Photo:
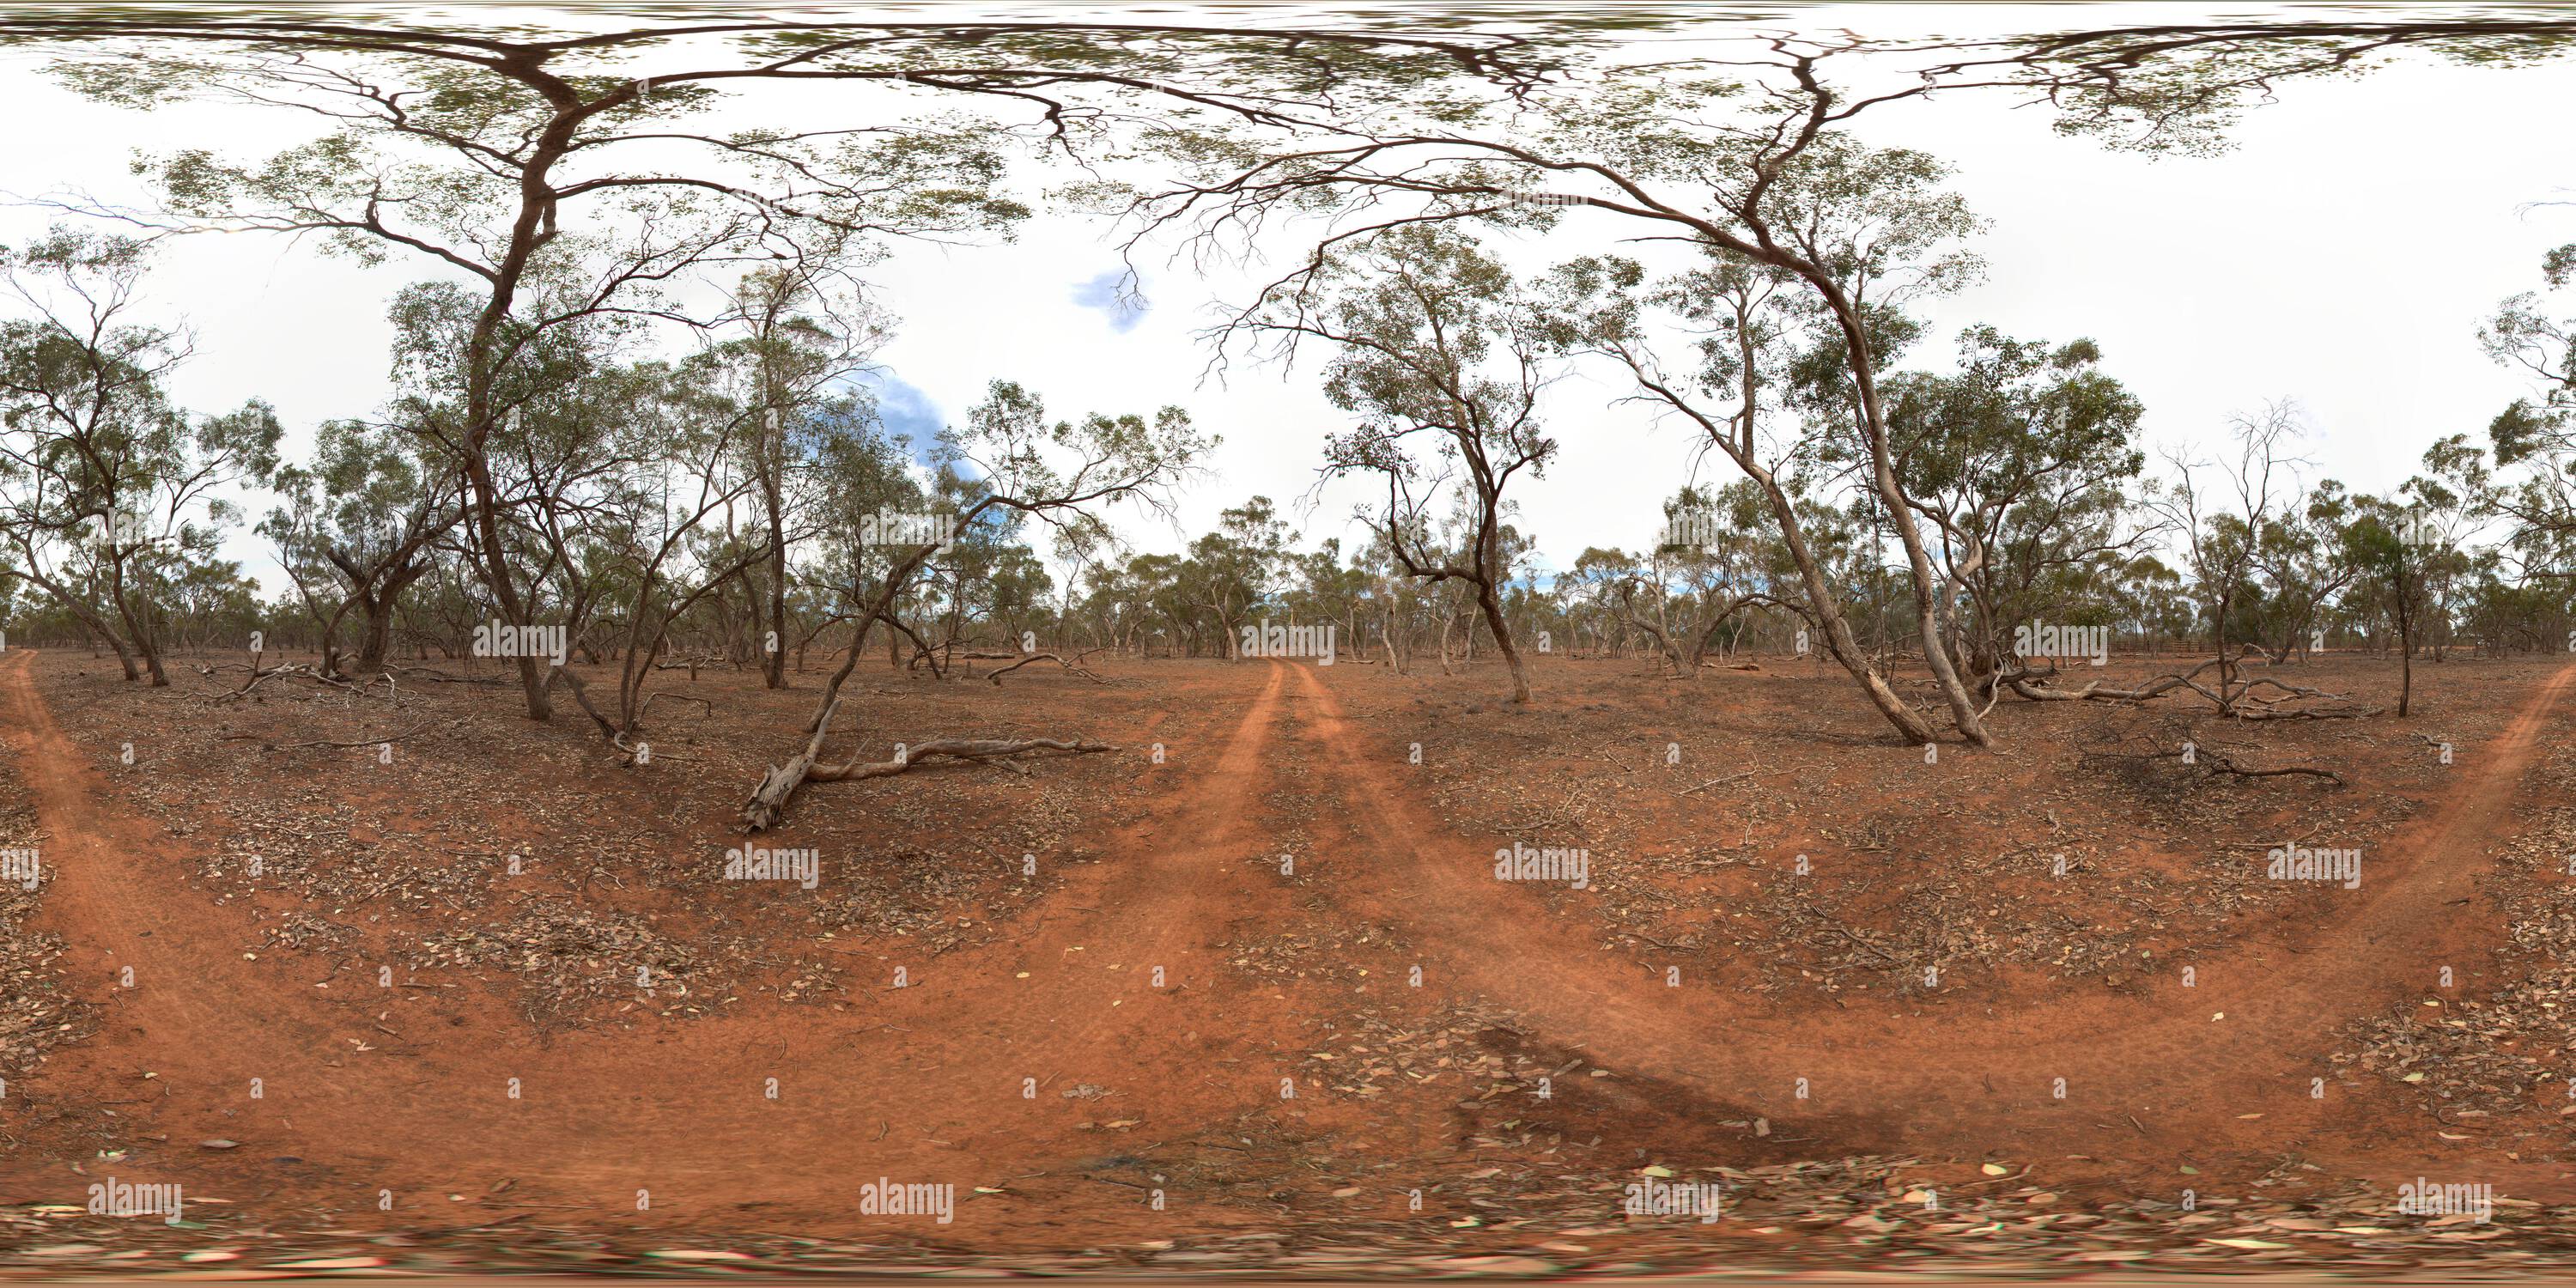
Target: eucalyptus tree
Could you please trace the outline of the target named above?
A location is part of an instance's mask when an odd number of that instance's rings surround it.
[[[1643,242],[1670,242],[1785,279],[1821,327],[1837,336],[1857,436],[1866,446],[1863,482],[1902,549],[1926,664],[1961,736],[1980,746],[1990,741],[1946,641],[1940,579],[1895,465],[1880,384],[1886,357],[1868,278],[1885,285],[1944,262],[1948,244],[1975,227],[1962,207],[1936,190],[1940,166],[1919,154],[1856,143],[1857,119],[1869,111],[1949,92],[1991,92],[2044,104],[2060,130],[2146,151],[2214,151],[2237,116],[2291,79],[2353,74],[2412,50],[2467,61],[2536,61],[2576,45],[2576,20],[2544,16],[2398,15],[2384,18],[2154,23],[2020,33],[1988,39],[1874,40],[1847,33],[1813,36],[1736,30],[1720,52],[1678,51],[1659,41],[1642,60],[1575,62],[1553,83],[1476,104],[1450,97],[1325,113],[1295,111],[1176,133],[1165,141],[1187,173],[1134,199],[1139,241],[1176,226],[1205,239],[1257,234],[1281,211],[1324,218],[1315,251],[1290,276],[1320,272],[1339,243],[1401,226],[1471,221],[1512,227],[1567,226]],[[1911,740],[1929,728],[1862,673],[1874,704]]]
[[[1942,609],[1964,602],[1971,620],[1945,635],[1959,650],[1959,667],[1994,687],[1994,678],[2025,662],[2012,652],[2016,625],[2044,619],[2068,623],[2108,621],[2110,605],[2091,601],[2097,575],[2138,549],[2154,530],[2135,521],[2129,488],[2146,461],[2136,442],[2143,405],[2100,366],[2100,350],[2086,339],[2060,345],[2014,339],[1981,325],[1962,332],[1956,370],[1940,375],[1905,373],[1888,381],[1888,417],[1904,491],[1916,514],[1941,539]]]
[[[1219,658],[1239,658],[1239,634],[1252,613],[1273,598],[1291,561],[1288,530],[1270,497],[1254,495],[1242,505],[1221,510],[1217,529],[1192,540],[1183,574],[1194,614],[1202,618],[1214,634]]]
[[[1589,565],[1577,560],[1578,583],[1592,582],[1584,599],[1610,612],[1622,626],[1651,638],[1680,677],[1696,681],[1707,653],[1748,608],[1775,603],[1758,556],[1758,529],[1764,525],[1759,489],[1745,479],[1719,490],[1688,484],[1662,503],[1663,525],[1647,554],[1631,562],[1613,552]]]
[[[1499,263],[1456,229],[1408,226],[1346,245],[1291,287],[1273,290],[1246,323],[1252,333],[1276,340],[1275,353],[1292,358],[1304,340],[1331,346],[1325,369],[1327,398],[1362,423],[1328,438],[1323,480],[1358,476],[1382,487],[1385,495],[1358,515],[1407,576],[1430,586],[1452,581],[1467,587],[1510,672],[1513,702],[1531,701],[1527,670],[1501,600],[1512,562],[1505,541],[1506,490],[1516,476],[1540,477],[1558,449],[1537,415],[1548,356],[1538,312]],[[1455,506],[1467,529],[1467,541],[1454,555],[1436,552],[1418,538],[1428,516],[1444,505]]]
[[[2396,712],[2401,718],[2411,713],[2413,660],[2419,633],[2427,616],[2426,559],[2437,552],[2420,538],[2424,516],[2420,508],[2399,493],[2384,497],[2365,496],[2354,499],[2355,518],[2344,531],[2345,558],[2368,572],[2356,589],[2378,602],[2395,621],[2401,676]]]
[[[2459,611],[2482,577],[2492,575],[2500,562],[2493,551],[2480,550],[2480,537],[2498,508],[2494,479],[2483,452],[2463,434],[2453,434],[2430,444],[2420,459],[2421,470],[2398,489],[2411,512],[2411,526],[2404,534],[2420,567],[2434,659],[2438,663],[2454,641]]]
[[[1812,328],[1840,354],[1868,456],[1865,482],[1881,499],[1906,557],[1926,659],[1962,736],[1981,746],[1990,741],[1942,636],[1935,569],[1895,470],[1880,391],[1882,320],[1899,292],[1952,289],[1975,267],[1955,244],[1979,225],[1956,196],[1941,189],[1945,168],[1920,152],[1865,147],[1836,130],[1831,95],[1792,89],[1772,94],[1771,112],[1740,121],[1704,110],[1745,90],[1739,70],[1662,66],[1608,72],[1586,94],[1544,97],[1508,137],[1417,125],[1317,124],[1318,141],[1301,149],[1261,152],[1244,142],[1197,141],[1203,160],[1192,180],[1148,199],[1149,228],[1193,217],[1224,222],[1280,202],[1330,205],[1345,197],[1373,211],[1362,227],[1336,232],[1264,298],[1295,297],[1298,284],[1330,271],[1341,243],[1434,224],[1481,220],[1518,225],[1548,224],[1570,210],[1597,208],[1643,224],[1642,235],[1688,243],[1720,274],[1733,269],[1790,287]],[[1863,677],[1875,704],[1911,740],[1929,740],[1930,729],[1877,681]],[[1540,191],[1541,184],[1571,180],[1592,186],[1589,192]],[[1379,211],[1393,193],[1416,196],[1418,206]]]
[[[2505,540],[2527,570],[2554,577],[2576,577],[2576,242],[2547,252],[2541,269],[2546,291],[2525,292],[2503,302],[2478,334],[2482,347],[2498,363],[2521,371],[2534,381],[2533,392],[2509,405],[2489,425],[2495,467],[2509,472],[2492,490],[2493,509],[2515,525]]]
[[[883,618],[862,611],[906,553],[878,539],[883,515],[929,511],[928,493],[917,473],[910,440],[885,431],[872,399],[852,398],[827,401],[804,418],[812,431],[808,451],[812,520],[808,537],[796,544],[802,553],[789,567],[812,611],[812,623],[794,638],[800,657],[809,644],[835,626],[848,625],[853,633],[848,647],[855,653]]]
[[[407,590],[433,567],[433,544],[452,528],[460,511],[462,480],[439,459],[423,454],[419,437],[396,425],[381,421],[333,420],[320,427],[309,463],[282,465],[270,486],[283,502],[258,527],[272,542],[305,610],[319,628],[324,674],[340,673],[339,627],[351,615],[359,621],[354,674],[365,678],[383,671],[390,652],[395,614]]]
[[[2279,519],[2306,460],[2295,454],[2297,440],[2304,432],[2304,414],[2294,401],[2283,399],[2231,418],[2229,452],[2214,460],[2194,460],[2171,448],[2165,454],[2171,477],[2152,481],[2141,498],[2175,536],[2201,617],[2213,636],[2219,685],[2210,695],[2221,712],[2231,712],[2242,692],[2235,682],[2239,660],[2229,651],[2245,605],[2260,593],[2256,578],[2259,535]]]
[[[539,429],[557,429],[555,460],[570,463],[575,445],[588,454],[577,485],[531,487],[532,512],[553,555],[548,564],[569,586],[566,631],[580,634],[604,599],[616,605],[622,634],[612,651],[621,663],[613,713],[592,702],[578,673],[563,667],[554,671],[606,737],[632,755],[628,740],[640,731],[652,697],[644,690],[677,622],[771,555],[770,540],[725,540],[717,526],[728,512],[758,496],[763,475],[745,461],[757,453],[745,443],[763,434],[771,407],[762,396],[743,397],[710,378],[714,355],[700,354],[677,365],[653,361],[599,371],[547,404]]]
[[[0,319],[0,532],[16,554],[16,572],[116,651],[127,679],[167,685],[155,598],[191,584],[188,569],[211,558],[223,530],[241,517],[229,493],[236,484],[261,484],[277,469],[281,427],[271,407],[255,399],[229,414],[194,417],[171,400],[166,379],[189,355],[188,339],[176,329],[145,320],[139,309],[150,247],[134,239],[58,229],[22,248],[0,248],[0,282],[12,315]]]
[[[1166,655],[1196,655],[1199,626],[1193,611],[1194,599],[1188,584],[1191,573],[1191,562],[1178,555],[1160,554],[1134,554],[1127,558],[1122,575],[1145,621],[1153,623],[1166,641]]]
[[[1704,262],[1655,279],[1636,259],[1592,256],[1560,266],[1548,279],[1548,341],[1567,352],[1607,359],[1632,382],[1636,400],[1690,427],[1702,442],[1725,458],[1756,492],[1764,519],[1794,571],[1795,592],[1778,589],[1784,603],[1805,617],[1824,653],[1845,670],[1876,710],[1910,744],[1928,743],[1936,737],[1932,725],[1896,691],[1881,661],[1862,645],[1852,626],[1851,580],[1836,575],[1816,531],[1822,508],[1808,503],[1828,468],[1829,445],[1844,423],[1832,408],[1833,395],[1817,397],[1813,344],[1799,345],[1807,324],[1784,275],[1727,255],[1710,255]],[[1872,324],[1884,334],[1896,320],[1881,311]]]
[[[874,409],[864,389],[851,383],[889,333],[889,323],[828,260],[780,268],[758,268],[744,275],[732,290],[730,307],[716,320],[719,339],[691,366],[755,415],[755,431],[739,436],[744,461],[757,483],[756,497],[765,543],[754,600],[764,682],[768,688],[786,688],[786,652],[793,631],[788,619],[790,549],[810,533],[819,437],[871,419]]]
[[[1341,631],[1335,649],[1363,650],[1360,612],[1372,589],[1371,577],[1356,559],[1344,562],[1340,537],[1328,537],[1316,550],[1290,556],[1289,590],[1284,598],[1293,616],[1336,623]]]
[[[2264,524],[2252,543],[2253,567],[2266,592],[2254,640],[2272,654],[2275,661],[2284,661],[2319,637],[2321,613],[2360,569],[2338,550],[2338,533],[2351,521],[2351,499],[2337,481],[2327,479],[2284,504],[2280,516]]]
[[[1566,615],[1579,640],[1589,637],[1591,649],[1598,655],[1620,657],[1631,631],[1628,607],[1618,598],[1631,582],[1642,575],[1639,559],[1618,547],[1586,547],[1569,567],[1556,576],[1553,587],[1564,604]]]

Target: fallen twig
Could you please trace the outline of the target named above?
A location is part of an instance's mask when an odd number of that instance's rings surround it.
[[[399,734],[348,741],[313,740],[291,743],[263,743],[263,750],[278,750],[317,746],[337,748],[372,747],[405,740],[429,729],[436,722],[426,720],[412,729]],[[465,716],[449,722],[450,727],[465,723]]]
[[[1674,792],[1677,798],[1694,794],[1709,787],[1753,777],[1756,771],[1744,771],[1739,773],[1709,780],[1695,787]]]
[[[2194,763],[2208,765],[2212,772],[2222,772],[2245,778],[2258,778],[2288,776],[2312,776],[2330,780],[2340,788],[2349,785],[2333,771],[2313,767],[2295,766],[2266,769],[2251,769],[2240,766],[2223,754],[2200,748],[2195,754]],[[2176,750],[2144,753],[2083,752],[2078,764],[2087,764],[2095,760],[2179,760],[2183,753]]]

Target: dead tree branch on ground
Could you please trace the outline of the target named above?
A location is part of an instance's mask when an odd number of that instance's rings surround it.
[[[1108,684],[1107,680],[1086,668],[1065,659],[1055,653],[1049,652],[1032,654],[1008,666],[1000,668],[989,674],[988,678],[998,687],[1002,676],[1032,663],[1040,661],[1054,661],[1068,671],[1099,684]]]

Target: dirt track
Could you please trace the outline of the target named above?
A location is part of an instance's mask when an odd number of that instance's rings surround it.
[[[2463,748],[2457,784],[2384,847],[2344,916],[2291,959],[2251,949],[2130,996],[2045,997],[2009,1007],[1892,1002],[1787,1018],[1612,951],[1489,872],[1498,837],[1461,835],[1418,802],[1400,748],[1372,745],[1314,669],[1277,663],[1241,673],[1238,720],[1222,743],[1137,772],[1170,776],[1151,820],[1119,837],[1004,944],[871,966],[881,982],[850,1015],[786,1019],[757,1010],[626,1033],[587,1031],[540,1040],[490,997],[400,979],[392,990],[338,976],[326,989],[289,954],[238,955],[243,913],[190,886],[168,836],[123,811],[38,696],[27,650],[0,664],[9,737],[38,797],[51,884],[44,907],[102,1030],[11,1092],[12,1108],[111,1106],[137,1155],[108,1171],[184,1181],[195,1201],[328,1210],[363,1223],[390,1192],[396,1220],[436,1220],[507,1185],[507,1204],[586,1221],[706,1226],[856,1224],[855,1184],[876,1177],[954,1182],[961,1205],[940,1239],[1033,1248],[1168,1234],[1133,1163],[1168,1145],[1223,1151],[1239,1132],[1351,1151],[1444,1136],[1438,1109],[1279,1094],[1300,1073],[1300,1035],[1341,1019],[1333,990],[1274,986],[1226,966],[1214,950],[1235,928],[1364,921],[1401,927],[1425,986],[1364,986],[1367,1004],[1421,1012],[1445,1005],[1501,1008],[1557,1049],[1583,1052],[1683,1119],[1766,1115],[1794,1140],[1804,1123],[1841,1141],[1951,1156],[2096,1154],[2112,1129],[2157,1158],[2215,1145],[2251,1158],[2294,1144],[2367,1175],[2399,1176],[2425,1164],[2417,1133],[2388,1137],[2308,1092],[2336,1024],[2426,990],[2443,963],[2476,977],[2496,939],[2476,884],[2576,671],[2559,671],[2490,745]],[[1275,879],[1284,792],[1328,818],[1299,881]],[[76,1202],[82,1178],[22,1154],[0,1169],[20,1201]],[[1258,1215],[1186,1200],[1176,1179],[1173,1210],[1200,1229],[1257,1223]],[[1351,1206],[1383,1210],[1408,1178],[1393,1176]],[[2537,1195],[2556,1168],[2493,1172]],[[1127,747],[1153,740],[1145,727],[1099,731]],[[1104,1135],[1099,1120],[1142,1120],[1134,1134]]]
[[[234,1155],[171,1156],[192,1189],[246,1203],[268,1197],[371,1209],[381,1188],[412,1214],[499,1183],[623,1215],[647,1189],[655,1212],[704,1220],[711,1212],[847,1216],[849,1190],[864,1174],[991,1185],[1029,1170],[1016,1160],[1078,1153],[1069,1125],[1086,1112],[1060,1095],[1067,1086],[1152,1087],[1157,1114],[1215,1118],[1276,1093],[1266,1066],[1228,1083],[1169,1074],[1204,1063],[1241,988],[1207,963],[1200,946],[1235,918],[1264,915],[1264,892],[1224,859],[1252,849],[1254,763],[1269,735],[1281,675],[1255,700],[1206,777],[1210,790],[1176,794],[1172,817],[1115,847],[1133,861],[1087,868],[1100,882],[1066,901],[1091,915],[1047,921],[1038,937],[1006,953],[887,965],[870,1016],[842,1031],[722,1019],[639,1040],[581,1034],[538,1046],[498,1009],[392,1003],[388,992],[333,999],[280,964],[203,951],[240,937],[235,918],[149,861],[170,845],[151,828],[115,812],[30,685],[25,651],[5,668],[13,737],[32,742],[55,882],[47,912],[90,979],[114,983],[130,965],[136,986],[94,991],[112,1017],[95,1043],[54,1062],[42,1088],[124,1088],[174,1144],[233,1138],[277,1166],[233,1166]],[[971,1203],[957,1214],[960,1235],[977,1225]],[[1168,988],[1153,989],[1147,971],[1163,964]],[[1024,1076],[1044,1081],[1037,1098],[1024,1097]]]
[[[2430,992],[2443,964],[2472,979],[2497,941],[2476,885],[2545,729],[2559,714],[2576,669],[2563,669],[2530,699],[2495,745],[2473,750],[2457,785],[2396,838],[2395,858],[2374,862],[2345,915],[2291,961],[2259,952],[2197,966],[2189,988],[2174,968],[2137,993],[2040,998],[2006,1009],[1943,1004],[1767,1017],[1679,985],[1551,919],[1536,918],[1455,838],[1411,802],[1398,749],[1370,748],[1349,728],[1331,691],[1308,670],[1298,676],[1312,737],[1333,751],[1352,812],[1352,842],[1386,847],[1399,862],[1361,865],[1355,876],[1364,896],[1408,917],[1444,968],[1560,1040],[1692,1091],[1791,1123],[1806,1115],[1865,1118],[1892,1148],[2061,1154],[2098,1145],[2103,1124],[2134,1115],[2160,1153],[2225,1142],[2249,1154],[2352,1121],[2312,1095],[2310,1078],[2333,1075],[2323,1058],[2329,1033],[2349,1017]],[[2397,1176],[2412,1162],[2363,1155],[2355,1160]],[[2318,1006],[2317,981],[2331,981],[2334,1010]],[[1495,926],[1511,926],[1509,944],[1496,943]]]

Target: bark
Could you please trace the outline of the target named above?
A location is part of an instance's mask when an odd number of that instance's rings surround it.
[[[1476,583],[1478,588],[1478,601],[1488,626],[1495,636],[1497,648],[1507,663],[1513,682],[1513,703],[1526,705],[1533,700],[1525,665],[1504,619],[1502,606],[1490,580],[1481,580]]]

